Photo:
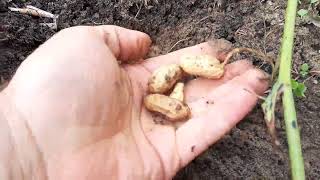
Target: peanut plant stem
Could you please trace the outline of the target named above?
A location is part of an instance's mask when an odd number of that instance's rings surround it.
[[[284,116],[286,127],[286,131],[289,148],[289,152],[291,171],[291,175],[293,180],[305,180],[304,162],[302,154],[300,139],[300,134],[296,116],[296,113],[294,101],[291,85],[291,77],[292,59],[294,40],[294,36],[295,22],[298,0],[288,0],[287,5],[284,30],[282,42],[281,47],[279,77],[279,83],[285,84],[282,97],[284,110]]]

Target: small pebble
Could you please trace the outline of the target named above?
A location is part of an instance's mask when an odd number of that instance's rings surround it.
[[[311,82],[313,82],[313,84],[318,84],[318,80],[315,79]]]
[[[92,16],[96,19],[99,19],[100,15],[97,13],[96,13]]]

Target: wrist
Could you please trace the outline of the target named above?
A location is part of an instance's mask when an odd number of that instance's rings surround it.
[[[44,161],[41,157],[41,152],[38,147],[33,137],[32,132],[28,126],[27,122],[21,118],[10,103],[0,94],[0,157],[0,179],[47,179],[46,174],[46,170]]]

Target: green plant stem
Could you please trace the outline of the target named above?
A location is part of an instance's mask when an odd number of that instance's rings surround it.
[[[284,31],[281,48],[280,62],[279,77],[279,82],[285,84],[282,97],[284,110],[284,116],[285,120],[286,128],[287,139],[289,147],[289,153],[291,168],[291,175],[293,180],[304,180],[305,178],[304,164],[301,147],[300,138],[300,134],[296,116],[296,112],[295,107],[291,85],[291,78],[292,58],[294,38],[295,21],[298,2],[298,0],[288,0],[286,12],[285,21]]]

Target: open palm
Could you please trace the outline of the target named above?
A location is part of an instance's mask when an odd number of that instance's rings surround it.
[[[146,92],[147,81],[152,72],[159,67],[166,64],[177,63],[181,54],[209,54],[216,57],[220,50],[229,45],[222,41],[218,41],[214,44],[203,43],[196,46],[184,49],[165,55],[141,61],[148,51],[151,42],[149,37],[143,33],[114,26],[100,26],[96,27],[76,27],[64,30],[53,37],[39,48],[24,61],[8,86],[2,93],[3,97],[1,100],[10,105],[7,111],[8,117],[14,117],[15,121],[9,125],[22,124],[20,129],[10,129],[15,135],[27,130],[30,141],[28,147],[17,144],[22,148],[29,149],[35,160],[29,160],[40,177],[46,176],[53,179],[170,179],[183,167],[198,155],[219,139],[241,120],[256,105],[257,97],[251,91],[260,94],[267,88],[267,84],[265,74],[253,68],[251,64],[244,60],[227,65],[225,75],[219,80],[196,79],[189,82],[186,87],[185,92],[186,100],[192,112],[192,118],[187,121],[176,124],[169,123],[153,115],[144,108],[142,102]]]

